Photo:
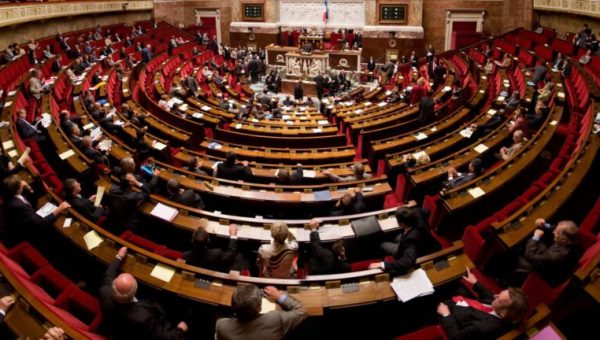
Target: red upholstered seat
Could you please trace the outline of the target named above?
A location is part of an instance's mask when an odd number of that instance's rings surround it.
[[[101,323],[102,318],[99,300],[75,286],[64,291],[56,300],[54,306],[61,308],[63,311],[57,313],[76,328],[87,331],[95,331]]]
[[[66,289],[69,289],[73,286],[75,286],[74,283],[67,278],[61,273],[49,265],[41,268],[32,275],[30,281],[34,283],[43,288],[46,293],[54,298],[56,298],[62,294]]]
[[[13,260],[17,263],[30,275],[32,275],[41,268],[49,265],[48,261],[34,248],[27,242],[21,242],[10,250],[7,255]]]
[[[441,325],[435,325],[420,329],[414,332],[395,338],[397,340],[411,340],[415,339],[424,340],[443,340],[447,339],[445,334]]]

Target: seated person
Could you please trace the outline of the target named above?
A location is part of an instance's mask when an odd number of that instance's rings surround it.
[[[200,158],[196,156],[191,156],[188,160],[187,165],[183,167],[183,169],[197,174],[204,175],[208,176],[209,175],[206,171],[202,169],[203,164],[204,166],[204,161]]]
[[[287,225],[283,222],[275,222],[271,228],[271,242],[268,244],[264,244],[258,249],[259,257],[259,265],[260,275],[265,277],[284,278],[290,278],[295,277],[296,269],[291,259],[289,261],[281,262],[279,267],[272,267],[269,260],[279,256],[284,252],[293,254],[293,256],[297,256],[298,244],[293,234],[288,229]]]
[[[416,265],[416,261],[419,257],[427,255],[439,250],[441,248],[439,244],[431,234],[429,228],[427,220],[428,216],[426,211],[417,207],[400,207],[395,212],[396,219],[401,231],[396,237],[393,242],[383,242],[380,247],[386,255],[395,257],[393,261],[389,262],[384,261],[370,264],[368,269],[381,269],[387,272],[392,272],[396,275],[402,275],[414,269]]]
[[[527,140],[524,136],[523,130],[516,130],[513,134],[512,141],[513,139],[513,144],[509,147],[502,147],[500,150],[500,155],[502,159],[506,161],[515,155],[525,144]]]
[[[530,130],[535,131],[539,129],[542,125],[546,118],[548,114],[548,108],[544,102],[538,99],[534,110],[534,114],[528,114],[524,117],[527,119],[527,128]]]
[[[33,124],[27,121],[27,111],[24,109],[19,109],[17,118],[16,123],[16,127],[19,134],[23,139],[34,138],[37,143],[46,143],[46,137],[44,134],[43,127],[39,124],[39,120],[37,123]]]
[[[169,98],[167,94],[163,94],[161,97],[161,98],[158,103],[158,106],[167,111],[171,111],[171,107],[168,102],[169,100]]]
[[[167,183],[166,189],[167,193],[167,196],[171,201],[194,208],[199,209],[204,209],[204,204],[200,195],[192,190],[191,189],[185,190],[181,187],[179,181],[176,179],[170,179]]]
[[[481,159],[475,157],[469,164],[468,169],[468,173],[460,173],[453,167],[448,168],[447,172],[448,174],[448,180],[444,184],[444,189],[448,190],[452,189],[470,181],[479,176],[483,171],[483,163]]]
[[[233,180],[247,180],[251,179],[253,175],[251,169],[248,165],[248,161],[244,161],[240,164],[236,163],[237,159],[237,155],[230,151],[226,155],[225,162],[219,163],[216,169],[217,170],[216,175],[221,178]]]
[[[546,103],[548,103],[549,100],[555,85],[553,81],[550,79],[544,86],[544,87],[538,90],[538,95],[537,100]]]
[[[276,288],[272,286],[265,287],[262,293],[258,287],[252,284],[239,285],[231,297],[231,303],[234,317],[218,319],[215,328],[215,339],[286,339],[288,334],[300,325],[307,316],[307,312],[300,302],[293,297],[281,292]],[[280,309],[263,314],[261,312],[262,297],[263,295],[270,301],[279,305]]]
[[[70,208],[70,204],[64,201],[50,214],[45,217],[41,217],[36,213],[37,207],[37,200],[32,189],[27,182],[23,181],[19,175],[15,174],[4,179],[2,189],[4,208],[5,223],[2,237],[2,241],[6,246],[11,247],[25,240],[42,240],[47,231],[53,227],[51,225],[62,212]]]
[[[120,177],[118,184],[112,185],[107,194],[107,206],[109,210],[107,221],[107,225],[109,229],[115,232],[120,232],[126,229],[131,229],[135,230],[138,226],[139,222],[138,209],[142,202],[146,201],[150,194],[148,187],[139,181],[133,173],[127,173]],[[138,187],[142,191],[134,191],[132,187]]]
[[[278,169],[276,176],[279,184],[287,184],[296,185],[301,183],[303,178],[303,171],[302,164],[298,163],[295,170],[292,174],[286,169]]]
[[[509,133],[513,133],[518,130],[524,131],[528,131],[528,124],[527,117],[522,113],[521,108],[519,108],[514,112],[513,119],[508,123],[509,127]]]
[[[506,110],[513,110],[517,108],[519,106],[520,102],[520,95],[518,91],[513,91],[511,95],[508,99],[503,102],[504,105]]]
[[[573,221],[561,221],[555,226],[549,224],[543,219],[537,219],[535,223],[538,229],[535,230],[533,236],[527,241],[524,255],[519,258],[516,268],[516,273],[527,273],[534,271],[538,273],[550,283],[555,284],[562,282],[572,274],[579,258],[582,254],[582,250],[577,242],[578,234],[578,229],[576,225]]]
[[[493,74],[494,72],[494,65],[495,65],[492,59],[493,58],[487,58],[486,64],[485,65],[483,69],[485,74],[488,75]]]
[[[108,166],[108,158],[106,152],[110,150],[102,151],[98,150],[98,143],[94,141],[90,135],[88,135],[81,138],[81,145],[80,149],[84,155],[90,159],[96,164],[103,164]]]
[[[476,277],[467,269],[467,276],[463,277],[468,283],[473,284],[473,288],[478,295],[478,300],[469,299],[462,296],[454,296],[451,301],[438,304],[437,311],[441,318],[440,322],[448,339],[494,339],[525,321],[528,310],[528,297],[520,288],[509,288],[494,295],[478,281]]]
[[[319,237],[318,228],[321,221],[314,219],[310,221],[309,227],[311,231],[310,234],[310,246],[308,262],[310,275],[318,275],[342,273],[351,271],[351,267],[347,261],[344,244],[342,240],[339,240],[334,243],[331,250],[323,246]]]
[[[362,213],[365,210],[366,206],[363,201],[363,197],[361,188],[357,187],[353,189],[348,189],[346,193],[342,196],[331,210],[330,213],[331,216],[336,216],[356,214]]]
[[[216,271],[227,272],[231,269],[238,270],[243,269],[238,267],[234,266],[237,254],[237,227],[234,223],[229,226],[229,239],[227,248],[224,252],[221,248],[208,248],[208,246],[210,239],[209,235],[204,228],[200,227],[193,233],[192,240],[192,249],[183,253],[183,257],[186,261],[187,264]]]
[[[157,188],[158,182],[158,176],[161,172],[157,169],[149,169],[152,167],[144,167],[142,170],[145,176],[143,177],[139,174],[136,173],[136,166],[135,162],[132,157],[126,157],[120,160],[120,166],[115,168],[113,172],[114,172],[116,176],[124,176],[128,174],[132,174],[135,178],[137,183],[135,183],[142,191],[153,192]]]
[[[81,192],[82,190],[81,185],[75,178],[70,178],[64,181],[63,190],[65,195],[65,199],[72,207],[86,218],[93,222],[97,222],[101,217],[107,213],[102,206],[97,207],[93,205],[96,199],[96,195],[93,195],[88,198],[82,197]]]
[[[342,177],[335,174],[329,170],[322,171],[322,174],[328,176],[331,181],[336,182],[341,182],[356,181],[366,179],[373,177],[369,173],[365,173],[364,166],[362,163],[358,162],[353,164],[352,168],[353,174],[349,176]]]

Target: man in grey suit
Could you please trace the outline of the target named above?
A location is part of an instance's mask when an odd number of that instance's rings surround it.
[[[262,296],[260,290],[254,285],[243,285],[238,287],[232,297],[232,306],[234,313],[234,317],[230,318],[222,318],[216,321],[216,340],[250,339],[273,340],[286,338],[289,333],[302,323],[307,316],[306,311],[299,301],[271,286],[265,287],[263,293],[269,300],[277,303],[281,307],[282,311],[273,311],[260,315],[262,300]]]

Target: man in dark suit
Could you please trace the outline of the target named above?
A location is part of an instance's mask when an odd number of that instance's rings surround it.
[[[248,161],[243,161],[242,164],[236,164],[237,158],[236,154],[230,151],[226,155],[225,162],[218,164],[217,169],[217,176],[221,178],[233,180],[246,180],[251,179],[253,175],[251,169],[248,165]]]
[[[142,60],[144,63],[148,63],[152,58],[151,45],[149,44],[141,50],[142,56]]]
[[[316,89],[318,99],[321,100],[323,96],[323,92],[325,85],[325,79],[321,73],[314,78]]]
[[[161,339],[166,340],[183,339],[188,327],[186,323],[182,321],[175,327],[168,321],[164,309],[159,304],[149,301],[140,300],[136,299],[137,283],[134,277],[128,273],[118,273],[127,253],[127,248],[123,246],[105,272],[100,292],[100,300],[104,318],[104,326],[108,334],[112,335],[114,339]]]
[[[199,92],[198,89],[199,87],[197,82],[195,78],[191,75],[186,78],[186,84],[189,90],[193,95],[197,97]]]
[[[471,299],[460,296],[454,296],[450,302],[438,304],[437,312],[441,317],[440,322],[448,339],[492,339],[496,338],[525,320],[528,310],[528,298],[520,288],[509,288],[495,295],[478,282],[477,278],[467,269],[467,276],[463,277],[468,283],[473,284],[473,288],[479,296],[478,300]]]
[[[18,132],[21,137],[25,139],[29,138],[33,138],[39,143],[44,143],[46,140],[45,136],[41,130],[36,126],[39,124],[33,124],[29,123],[26,119],[27,113],[25,109],[20,109],[18,112],[18,117],[16,123],[16,127]]]
[[[17,162],[16,165],[12,162],[11,158],[7,155],[2,154],[2,152],[0,149],[0,181],[2,181],[9,176],[16,174],[20,171],[24,169],[24,164],[28,162],[29,158],[21,160],[21,162]]]
[[[373,57],[374,56],[371,56],[368,61],[367,66],[368,71],[372,73],[375,69],[376,67],[376,63]]]
[[[200,195],[192,190],[184,190],[177,179],[172,179],[167,182],[167,192],[168,198],[174,202],[184,205],[199,209],[204,209],[204,204],[202,199]]]
[[[57,73],[62,69],[62,66],[60,60],[60,56],[57,56],[52,63],[51,68],[52,72],[56,74]]]
[[[227,248],[225,251],[219,248],[208,248],[209,240],[209,235],[204,228],[200,227],[194,233],[192,237],[192,249],[183,253],[183,257],[188,264],[200,267],[223,272],[227,272],[231,269],[240,270],[241,261],[236,261],[238,256],[237,247],[237,227],[234,223],[229,226],[229,234],[230,236]]]
[[[64,181],[63,190],[65,194],[65,200],[78,212],[88,219],[96,223],[105,213],[104,209],[101,206],[99,207],[94,206],[93,202],[95,201],[97,195],[93,195],[86,199],[81,194],[81,185],[76,179],[70,178]]]
[[[422,256],[427,255],[440,249],[440,245],[430,233],[427,221],[427,214],[425,210],[415,207],[411,208],[407,207],[401,207],[396,210],[395,215],[396,219],[401,230],[400,234],[395,238],[394,242],[386,242],[382,243],[381,247],[385,254],[394,256],[394,261],[390,262],[386,262],[374,263],[369,266],[370,269],[381,269],[387,272],[392,272],[397,275],[401,275],[412,270],[415,267],[417,259]]]
[[[338,201],[331,210],[330,213],[331,216],[339,216],[344,215],[357,214],[361,213],[365,210],[366,206],[363,199],[362,191],[360,187],[356,187],[356,188],[348,190]]]
[[[472,180],[480,175],[483,171],[483,163],[481,159],[475,157],[469,164],[468,173],[459,173],[456,169],[452,167],[448,169],[448,181],[444,183],[444,189],[449,190],[459,186]]]
[[[427,125],[433,122],[435,117],[434,112],[434,108],[435,104],[433,99],[431,97],[431,93],[429,92],[424,96],[422,97],[419,106],[419,122],[421,126]]]
[[[303,177],[303,171],[302,164],[298,163],[295,170],[292,174],[286,169],[278,169],[276,175],[279,183],[284,185],[289,184],[294,185],[301,184]]]
[[[339,240],[334,243],[331,250],[323,246],[319,237],[318,228],[321,221],[314,219],[308,224],[311,231],[310,236],[310,246],[308,262],[310,275],[318,275],[342,273],[352,271],[346,257],[344,244],[342,240]]]
[[[109,210],[107,226],[114,231],[121,231],[125,229],[135,229],[139,223],[138,216],[138,206],[149,197],[150,191],[147,186],[141,183],[132,173],[128,173],[120,179],[119,184],[113,185],[108,192],[107,197],[107,203]],[[142,190],[137,192],[132,190],[132,185]]]
[[[9,247],[15,245],[21,241],[41,238],[45,232],[62,212],[71,207],[65,200],[51,213],[44,217],[42,217],[36,213],[36,205],[37,201],[33,195],[33,191],[27,182],[23,181],[19,175],[12,175],[4,179],[3,184],[4,206],[4,214],[6,221],[2,237],[4,244]]]
[[[527,241],[524,256],[519,257],[516,272],[527,274],[533,270],[538,273],[551,284],[557,284],[563,282],[573,271],[582,252],[577,242],[578,234],[578,229],[576,225],[573,221],[561,221],[555,226],[549,224],[543,219],[536,220],[537,229],[534,232],[533,236]]]
[[[302,101],[304,96],[303,86],[302,85],[302,81],[299,81],[294,88],[294,99],[300,101]]]

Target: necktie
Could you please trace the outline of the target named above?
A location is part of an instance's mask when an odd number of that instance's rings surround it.
[[[476,300],[472,299],[469,299],[462,296],[456,296],[452,298],[453,301],[457,303],[459,302],[463,302],[467,303],[470,307],[481,311],[486,313],[490,313],[493,312],[493,308],[487,305],[485,305]]]

